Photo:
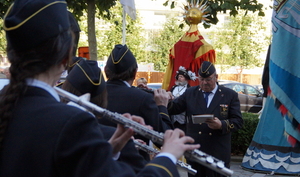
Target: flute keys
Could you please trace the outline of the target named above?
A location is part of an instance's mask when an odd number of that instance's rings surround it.
[[[211,156],[207,156],[209,157],[206,157],[206,162],[210,164],[211,164],[215,161],[214,160]]]
[[[224,162],[220,161],[217,162],[217,167],[221,169],[225,167]]]
[[[205,157],[207,155],[205,153],[196,149],[194,151],[196,156]]]

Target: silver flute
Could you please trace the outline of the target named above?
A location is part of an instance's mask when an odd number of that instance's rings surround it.
[[[161,151],[159,151],[152,147],[147,145],[143,144],[136,140],[134,140],[134,142],[136,146],[136,148],[144,151],[151,155],[156,155]],[[193,175],[195,175],[197,172],[197,170],[193,169],[191,166],[191,165],[185,163],[179,160],[178,159],[176,164],[178,168],[179,167],[184,170]]]
[[[112,112],[98,106],[90,102],[83,98],[78,97],[64,90],[57,87],[53,87],[60,96],[81,106],[85,108],[94,114],[110,120],[115,123],[124,125],[124,126],[132,128],[135,132],[156,143],[163,145],[164,137],[163,139],[164,134],[147,128],[140,124],[121,115],[122,114]],[[185,158],[198,163],[219,173],[226,176],[232,176],[233,171],[229,169],[225,166],[224,162],[220,160],[197,149],[193,150],[189,150],[184,153]]]

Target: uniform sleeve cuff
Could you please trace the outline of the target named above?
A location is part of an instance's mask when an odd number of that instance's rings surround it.
[[[177,159],[173,154],[165,152],[161,153],[159,153],[159,154],[155,156],[157,157],[168,157],[175,165],[177,161]]]

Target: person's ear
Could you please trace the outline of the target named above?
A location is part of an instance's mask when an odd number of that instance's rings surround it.
[[[62,64],[65,68],[67,68],[70,60],[70,58],[66,57],[68,58],[63,59]]]

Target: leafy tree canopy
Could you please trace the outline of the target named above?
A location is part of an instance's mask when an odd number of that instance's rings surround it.
[[[117,4],[117,5],[110,9],[111,13],[111,19],[105,19],[105,26],[109,28],[107,28],[100,31],[98,28],[97,33],[101,33],[103,35],[98,35],[96,36],[101,36],[101,39],[97,39],[98,43],[99,52],[99,56],[109,56],[110,53],[116,44],[122,44],[122,38],[123,40],[122,31],[123,24],[122,19],[122,8],[120,4]],[[136,20],[132,20],[127,14],[126,17],[126,43],[138,61],[142,61],[145,56],[144,50],[145,44],[145,39],[143,35],[143,31],[139,16],[138,12]]]
[[[95,30],[95,21],[94,23],[95,15],[97,11],[97,15],[109,20],[112,16],[111,7],[116,6],[118,0],[88,0],[84,1],[80,0],[66,0],[68,4],[68,7],[73,14],[78,20],[86,14],[87,14],[88,26],[88,38],[90,50],[90,55],[93,60],[97,60],[97,44]],[[257,11],[260,16],[264,15],[263,9],[263,5],[257,2],[257,0],[211,0],[207,2],[209,6],[208,11],[212,14],[208,17],[213,25],[214,24],[218,23],[217,13],[223,13],[229,10],[230,15],[234,16],[238,14],[238,9],[245,9],[247,13],[247,11]],[[2,18],[11,4],[12,4],[13,0],[0,0],[0,18]],[[170,9],[175,7],[175,0],[166,0],[164,4],[165,6],[170,5]],[[203,25],[207,28],[210,26]],[[0,30],[1,30],[2,25],[1,23]],[[197,1],[195,0],[188,0],[191,1]]]
[[[87,14],[83,12],[86,12],[88,8],[88,4],[91,2],[95,3],[95,5],[98,10],[99,15],[106,18],[110,18],[111,16],[111,14],[109,10],[111,7],[115,6],[118,1],[119,0],[66,0],[69,9],[70,9],[77,19]],[[0,0],[0,15],[2,19],[4,15],[9,7],[14,1],[15,0]]]
[[[210,0],[206,3],[208,4],[208,9],[207,9],[210,13],[210,17],[207,17],[210,21],[211,24],[217,24],[219,20],[218,19],[217,14],[220,13],[226,13],[229,11],[230,16],[235,16],[239,14],[239,10],[245,10],[247,14],[248,11],[254,12],[258,11],[258,15],[260,16],[264,16],[265,15],[263,7],[263,4],[260,3],[256,0]],[[169,5],[171,9],[175,8],[176,3],[175,0],[166,0],[164,4],[162,5],[167,6]],[[186,0],[189,2],[197,2],[197,0]],[[209,28],[210,26],[203,24],[205,28]],[[201,0],[198,1],[201,2]]]
[[[209,0],[209,6],[208,10],[209,10],[211,15],[210,18],[212,24],[218,23],[217,13],[225,13],[229,10],[230,15],[234,16],[237,15],[240,9],[253,12],[258,11],[258,16],[264,16],[263,8],[263,4],[260,3],[256,0]],[[117,4],[117,0],[88,0],[84,1],[80,0],[67,0],[68,6],[72,11],[75,16],[79,19],[79,17],[84,16],[84,12],[87,10],[88,3],[92,1],[95,2],[96,7],[99,11],[98,10],[99,15],[109,19],[111,18],[111,13],[109,9]],[[1,18],[2,18],[10,5],[12,4],[13,0],[0,0],[0,13]],[[169,5],[171,9],[175,8],[175,0],[167,0],[162,4],[166,6]],[[187,0],[190,1],[197,1],[195,0]]]
[[[216,63],[221,65],[238,66],[242,69],[250,69],[254,67],[260,67],[263,63],[263,59],[265,59],[261,57],[262,52],[263,52],[267,49],[270,42],[270,35],[267,31],[266,21],[265,21],[255,13],[246,15],[241,15],[246,12],[240,11],[238,15],[234,17],[230,17],[229,21],[222,26],[222,27],[215,30],[210,33],[209,34],[213,42],[213,47],[216,49],[217,57]]]
[[[93,2],[95,3],[96,9],[98,9],[98,15],[108,19],[112,18],[111,17],[111,13],[110,8],[116,5],[118,0],[85,0],[87,1],[79,0],[66,0],[68,5],[68,8],[70,8],[72,12],[75,16],[78,19],[86,14],[86,13],[83,12],[87,12],[88,7],[88,3]]]
[[[145,61],[149,63],[154,63],[154,69],[160,71],[164,72],[169,61],[169,56],[170,50],[177,41],[181,38],[184,33],[183,34],[183,29],[179,27],[179,23],[177,18],[171,18],[163,25],[163,29],[159,31],[153,31],[152,38],[152,40],[150,44],[151,48],[152,49],[150,53],[148,51],[148,58],[147,56],[148,61]]]

